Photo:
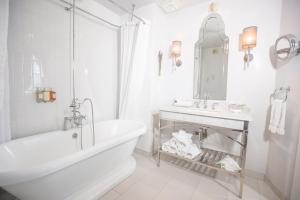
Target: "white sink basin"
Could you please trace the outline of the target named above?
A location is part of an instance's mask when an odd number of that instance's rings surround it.
[[[244,112],[236,113],[229,110],[223,107],[219,107],[214,110],[209,107],[208,109],[193,107],[181,107],[171,106],[167,106],[160,109],[162,111],[173,112],[178,113],[182,113],[194,115],[198,115],[210,117],[215,117],[219,118],[232,119],[241,120],[252,121],[252,116],[251,118],[250,112]]]
[[[212,112],[213,113],[217,112],[221,112],[224,110],[220,109],[214,109],[214,110],[210,108],[205,109],[205,108],[190,107],[186,109],[189,110],[193,111],[206,112]]]

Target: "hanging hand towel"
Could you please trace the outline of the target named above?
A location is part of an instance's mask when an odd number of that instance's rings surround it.
[[[286,107],[286,103],[284,100],[276,99],[272,99],[272,104],[270,121],[269,128],[270,132],[275,134],[284,135],[285,133],[285,125]]]

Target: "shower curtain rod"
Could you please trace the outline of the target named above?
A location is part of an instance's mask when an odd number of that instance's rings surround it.
[[[146,22],[140,17],[134,14],[132,10],[132,12],[123,7],[114,1],[112,0],[106,0],[109,2],[125,12],[131,15],[142,22],[144,24],[146,24]]]
[[[106,20],[93,14],[92,13],[85,10],[77,6],[75,6],[76,9],[81,11],[82,12],[95,18],[112,26],[116,28],[120,28],[122,26],[118,25],[117,25]],[[70,3],[64,0],[59,0],[62,2],[68,5],[69,6],[71,7],[67,7],[64,9],[68,10],[72,9],[73,6],[72,3]]]
[[[81,11],[82,12],[95,18],[110,25],[114,27],[119,28],[122,26],[118,25],[117,25],[106,20],[100,17],[95,15],[92,13],[81,8],[77,6],[75,6],[76,9]],[[107,1],[116,6],[120,9],[127,13],[132,15],[134,17],[139,20],[144,24],[146,24],[146,22],[141,18],[133,13],[133,11],[131,12],[126,9],[112,0],[107,0]],[[70,3],[65,0],[59,0],[62,2],[70,6],[69,8],[64,8],[67,10],[73,9],[72,8],[72,3]]]

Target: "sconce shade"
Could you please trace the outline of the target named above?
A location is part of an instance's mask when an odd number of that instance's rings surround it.
[[[242,41],[242,49],[244,50],[248,50],[253,48],[256,47],[257,37],[257,27],[255,26],[250,26],[252,27],[248,27],[244,29],[243,28]]]
[[[172,41],[172,45],[171,50],[172,55],[176,57],[180,57],[181,55],[181,50],[182,42],[180,41]]]

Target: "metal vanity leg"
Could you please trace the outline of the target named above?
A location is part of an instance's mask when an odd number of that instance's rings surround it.
[[[244,144],[241,150],[241,159],[242,157],[241,167],[242,169],[240,177],[240,188],[239,197],[242,198],[243,194],[243,190],[245,175],[245,170],[246,154],[247,147],[248,133],[248,124],[249,124],[248,122],[244,122],[243,139],[242,137],[243,143]]]
[[[239,198],[243,199],[242,198],[243,194],[244,178],[244,170],[242,170],[240,177],[240,185]]]
[[[160,167],[160,153],[161,139],[161,124],[160,115],[159,113],[158,120],[158,141],[157,148],[158,146],[157,153],[157,167]]]

